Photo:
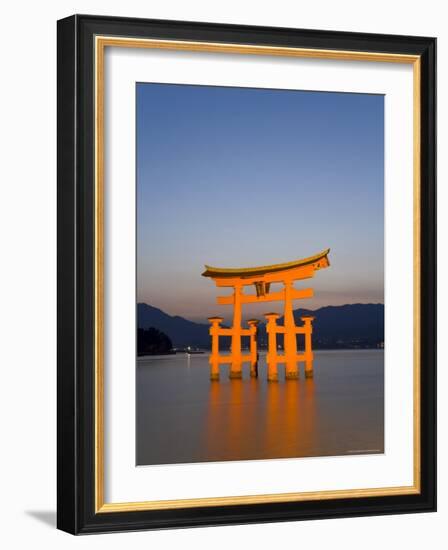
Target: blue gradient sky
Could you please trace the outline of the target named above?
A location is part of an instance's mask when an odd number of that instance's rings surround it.
[[[205,264],[226,267],[245,267],[288,261],[314,254],[329,247],[331,267],[318,272],[313,280],[297,283],[297,287],[314,286],[315,298],[296,302],[296,306],[311,308],[348,303],[383,302],[384,282],[384,96],[377,95],[250,89],[139,83],[137,93],[137,299],[186,318],[203,321],[213,313],[229,318],[231,306],[218,306],[215,302],[218,292],[212,281],[200,276]],[[265,311],[282,311],[280,302],[246,307],[245,317],[259,316]]]

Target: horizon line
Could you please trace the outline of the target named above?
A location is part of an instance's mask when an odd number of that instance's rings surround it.
[[[385,304],[381,302],[357,302],[353,303],[349,303],[338,305],[330,305],[322,306],[316,309],[304,308],[299,307],[294,309],[293,311],[297,311],[299,309],[304,309],[311,312],[316,312],[322,309],[327,308],[342,308],[347,306],[366,305],[364,306],[371,305],[381,305],[384,307]],[[141,305],[145,305],[154,309],[156,309],[167,315],[171,317],[177,317],[191,322],[198,323],[198,321],[193,320],[184,316],[176,314],[171,314],[158,307],[152,305],[146,302],[137,302],[136,304],[137,306]],[[208,320],[204,317],[204,321]]]

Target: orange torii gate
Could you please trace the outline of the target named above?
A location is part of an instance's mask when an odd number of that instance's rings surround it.
[[[310,257],[286,263],[250,268],[220,268],[207,266],[202,276],[213,278],[217,287],[234,287],[233,295],[217,297],[217,303],[223,305],[233,305],[233,324],[231,328],[220,327],[223,317],[210,317],[212,344],[212,350],[210,358],[211,372],[211,380],[219,380],[219,364],[230,364],[230,378],[242,378],[242,363],[251,362],[251,376],[257,377],[257,319],[248,320],[248,328],[242,328],[242,304],[278,301],[284,301],[284,325],[277,325],[278,313],[266,313],[268,341],[268,381],[278,381],[278,363],[285,363],[285,379],[295,379],[299,378],[298,361],[305,361],[305,376],[310,377],[313,372],[313,359],[311,335],[313,316],[302,317],[303,326],[296,327],[293,312],[293,300],[313,297],[313,289],[294,289],[294,281],[313,277],[315,271],[329,266],[328,254],[329,249]],[[231,355],[220,355],[219,350],[219,336],[231,336]],[[241,343],[242,336],[250,336],[250,353],[242,354]],[[297,353],[297,334],[305,334],[305,349],[303,353]],[[277,351],[277,334],[284,334],[284,353],[280,355]],[[283,283],[283,289],[277,292],[270,292],[271,283]],[[243,294],[244,287],[254,285],[257,294]]]

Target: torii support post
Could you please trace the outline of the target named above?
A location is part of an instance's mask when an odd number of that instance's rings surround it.
[[[285,379],[299,379],[299,372],[297,360],[297,346],[296,327],[294,318],[292,297],[293,291],[293,280],[285,280],[284,285],[285,300],[284,301],[284,343],[285,365]]]
[[[242,379],[242,365],[241,342],[241,323],[242,319],[241,298],[242,284],[238,284],[234,286],[234,300],[233,323],[231,330],[231,352],[232,360],[229,373],[229,378],[234,379]]]
[[[311,316],[304,316],[300,318],[304,323],[305,347],[304,353],[305,359],[305,378],[313,378],[313,362],[312,339],[312,332],[313,330],[312,323],[315,318]]]
[[[220,325],[223,321],[223,317],[210,317],[208,319],[211,324],[209,331],[212,341],[212,350],[209,361],[210,365],[210,380],[215,381],[219,381],[220,376],[219,363],[219,341]]]
[[[267,364],[268,368],[267,377],[268,382],[278,382],[278,373],[277,364],[278,360],[277,351],[277,324],[276,322],[280,315],[276,313],[266,313],[265,316],[267,320],[266,330],[268,335],[268,343]]]
[[[250,358],[251,356],[250,365],[250,377],[254,378],[258,378],[258,363],[257,340],[257,333],[258,329],[257,326],[259,322],[257,319],[249,319],[248,322],[250,333]]]

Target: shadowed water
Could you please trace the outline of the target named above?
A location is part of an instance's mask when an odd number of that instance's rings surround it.
[[[243,380],[228,380],[228,365],[221,366],[221,382],[209,382],[208,354],[188,356],[183,354],[145,357],[137,359],[137,465],[321,456],[354,454],[381,453],[384,449],[384,353],[380,350],[339,350],[335,351],[315,351],[314,379],[305,379],[302,370],[300,380],[284,381],[284,367],[279,366],[279,383],[266,382],[265,354],[260,355],[259,379],[250,379],[248,366],[244,366]]]

